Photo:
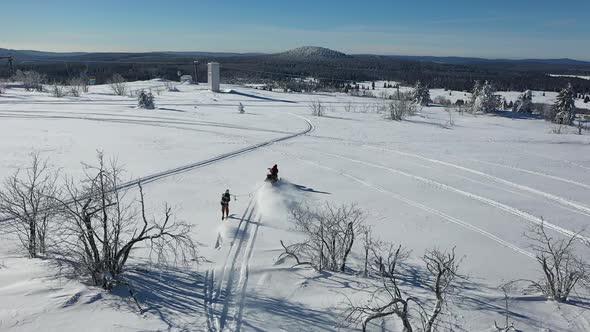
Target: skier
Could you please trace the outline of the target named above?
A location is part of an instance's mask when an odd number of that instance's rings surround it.
[[[229,204],[231,200],[231,196],[228,188],[222,195],[221,200],[221,206],[222,216],[222,220],[229,218]]]
[[[240,102],[238,106],[238,110],[240,114],[244,114],[245,112],[243,104]]]

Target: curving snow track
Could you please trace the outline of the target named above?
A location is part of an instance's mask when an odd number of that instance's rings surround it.
[[[310,120],[304,117],[289,113],[289,115],[302,119],[306,122],[307,128],[301,131],[284,136],[259,143],[237,150],[230,152],[208,159],[170,169],[149,175],[121,184],[118,188],[123,189],[129,188],[140,184],[148,184],[160,180],[164,178],[207,166],[215,163],[242,155],[276,143],[302,136],[307,134],[314,130],[314,127]],[[6,222],[11,220],[14,218],[5,218],[0,220],[0,222]]]

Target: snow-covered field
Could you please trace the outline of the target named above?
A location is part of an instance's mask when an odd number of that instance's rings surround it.
[[[541,120],[485,115],[474,116],[454,114],[455,126],[449,126],[449,116],[441,107],[426,107],[417,115],[401,122],[386,121],[383,114],[373,112],[381,100],[333,94],[306,95],[263,91],[241,86],[223,86],[224,93],[211,93],[203,86],[178,85],[180,92],[165,92],[156,96],[156,110],[136,109],[134,99],[110,95],[106,86],[96,86],[80,98],[54,98],[45,94],[9,89],[0,98],[0,178],[27,164],[30,151],[39,151],[65,173],[81,176],[80,161],[92,162],[98,149],[123,163],[130,179],[163,172],[158,179],[145,185],[146,198],[154,213],[167,201],[174,207],[175,217],[193,224],[204,262],[189,268],[161,269],[139,258],[131,263],[145,267],[130,274],[146,312],[140,315],[126,295],[109,293],[57,275],[53,261],[25,259],[11,237],[0,237],[0,331],[212,331],[221,326],[234,331],[335,331],[342,322],[341,311],[347,297],[364,298],[367,280],[356,273],[318,273],[306,267],[291,268],[292,262],[276,262],[282,250],[279,241],[292,242],[300,238],[288,217],[287,206],[296,201],[355,203],[367,213],[367,221],[381,240],[403,245],[413,251],[408,287],[420,293],[420,285],[410,283],[424,268],[419,257],[429,248],[455,248],[462,259],[460,272],[470,280],[461,283],[449,304],[452,315],[444,315],[445,322],[458,324],[466,331],[494,331],[494,321],[503,322],[504,295],[498,286],[514,279],[539,279],[538,267],[531,253],[530,242],[523,235],[529,225],[544,221],[553,236],[559,237],[587,226],[590,220],[590,135],[552,134],[552,125]],[[590,331],[587,295],[576,294],[576,304],[560,305],[517,290],[509,294],[510,318],[521,331]],[[238,197],[230,205],[232,219],[220,221],[219,197],[227,187]],[[266,168],[277,162],[284,185],[273,187],[263,183]],[[328,108],[327,117],[311,117],[308,102],[319,98]],[[394,318],[371,329],[383,331],[401,331],[401,326]],[[360,270],[361,247],[354,247],[351,269]],[[162,86],[160,81],[129,83],[135,88]],[[246,114],[237,114],[238,103],[244,104]],[[453,98],[468,99],[460,92],[452,92]],[[450,92],[432,90],[432,97]]]
[[[590,76],[571,75],[563,75],[551,74],[548,76],[557,77],[570,77],[583,79],[590,80]]]
[[[467,102],[471,99],[471,92],[439,89],[430,89],[431,100],[433,100],[438,97],[443,97],[454,103],[456,103],[458,99]],[[384,83],[395,85],[397,82],[389,81],[377,81],[375,84],[375,90],[371,90],[371,82],[359,83],[360,88],[366,88],[368,93],[371,93],[374,97],[379,97],[395,95],[397,92],[397,88],[384,88]],[[535,103],[553,104],[558,94],[557,92],[536,91],[532,91],[532,102]],[[502,96],[507,102],[515,102],[522,95],[522,91],[499,91],[495,94]],[[584,103],[582,99],[576,99],[575,102],[576,107],[580,109],[590,109],[590,103]],[[409,93],[414,89],[411,87],[405,87],[403,86],[398,90],[402,93]],[[574,76],[570,76],[584,78],[586,77]]]

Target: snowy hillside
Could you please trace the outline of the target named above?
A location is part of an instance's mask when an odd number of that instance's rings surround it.
[[[274,56],[277,56],[291,59],[304,60],[330,59],[346,58],[348,56],[346,54],[326,48],[313,46],[305,46],[279,53]]]
[[[560,135],[552,133],[553,125],[537,119],[516,119],[499,115],[448,114],[442,107],[426,107],[404,121],[385,121],[382,99],[353,97],[342,94],[295,94],[264,91],[237,85],[223,85],[221,94],[207,91],[205,86],[178,85],[179,92],[155,93],[156,110],[137,109],[135,98],[112,96],[108,86],[94,86],[80,97],[53,98],[48,94],[9,88],[0,98],[0,178],[28,165],[30,151],[38,151],[64,173],[78,179],[84,175],[80,162],[94,163],[97,149],[124,165],[126,180],[142,178],[149,216],[159,214],[165,201],[173,207],[174,219],[193,224],[192,235],[199,244],[200,263],[171,268],[154,263],[141,247],[132,253],[126,277],[137,293],[141,312],[124,287],[107,292],[69,277],[68,266],[51,259],[26,259],[14,235],[0,233],[0,331],[313,331],[360,330],[359,326],[345,326],[343,314],[348,300],[366,304],[372,287],[381,283],[377,277],[363,276],[363,251],[360,237],[355,243],[345,272],[316,271],[289,258],[278,260],[283,250],[280,241],[289,244],[302,240],[289,212],[296,203],[325,204],[357,204],[378,240],[405,247],[412,253],[404,265],[403,289],[432,303],[434,297],[424,286],[426,268],[421,258],[428,249],[456,250],[461,273],[442,316],[441,331],[495,331],[494,322],[504,323],[505,303],[501,285],[514,280],[539,280],[540,274],[529,239],[522,235],[532,226],[544,223],[551,237],[564,238],[587,226],[590,220],[590,134],[577,135],[573,128]],[[548,301],[521,282],[508,291],[509,319],[519,331],[590,332],[589,294],[580,287],[567,305]],[[402,331],[400,320],[393,317],[371,323],[369,331]],[[227,189],[231,190],[230,218],[221,221],[219,197]],[[162,89],[167,82],[157,80],[129,83],[131,89]],[[281,181],[277,187],[263,181],[268,169],[278,163]],[[432,97],[446,95],[453,101],[470,98],[465,92],[432,90]],[[289,56],[343,56],[305,47]],[[310,101],[319,101],[326,107],[324,117],[311,116]],[[375,92],[394,93],[379,82]],[[534,98],[549,100],[555,95],[534,93]],[[129,200],[138,198],[135,186],[128,193]],[[243,103],[245,114],[238,113],[238,104]]]

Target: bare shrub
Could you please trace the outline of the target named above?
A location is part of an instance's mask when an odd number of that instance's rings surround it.
[[[388,108],[387,119],[391,120],[400,121],[404,119],[408,116],[414,115],[416,112],[416,105],[408,99],[401,99],[399,100],[394,100],[389,103]]]
[[[172,82],[165,82],[165,86],[167,91],[170,92],[179,92],[180,90],[178,89],[176,84]]]
[[[551,133],[556,134],[562,134],[562,132],[565,126],[564,125],[560,123],[557,123],[553,125],[551,129]]]
[[[80,97],[82,93],[86,93],[88,92],[88,88],[87,81],[84,77],[80,76],[81,77],[76,77],[69,80],[68,82],[69,88],[69,92],[72,96],[76,97]]]
[[[543,223],[531,226],[525,236],[533,242],[531,246],[534,251],[536,259],[540,266],[543,274],[542,281],[536,282],[532,282],[532,285],[549,299],[559,302],[566,302],[579,281],[587,280],[589,271],[589,266],[584,260],[582,256],[576,255],[577,245],[581,239],[578,233],[566,238],[555,239],[548,235],[546,231]]]
[[[545,120],[550,122],[554,122],[557,115],[557,111],[556,110],[552,105],[541,103],[534,103],[533,106],[534,109],[543,116]]]
[[[22,171],[18,171],[4,180],[2,189],[0,193],[0,211],[2,218],[11,219],[4,222],[7,232],[16,234],[22,246],[27,252],[29,257],[33,258],[46,254],[47,249],[50,224],[56,213],[54,197],[58,196],[59,190],[56,184],[58,177],[57,171],[53,171],[46,160],[41,160],[39,153],[32,153],[31,157],[30,166]]]
[[[345,312],[346,321],[355,325],[360,325],[365,332],[370,322],[376,319],[382,319],[392,316],[397,317],[402,323],[404,332],[412,332],[416,330],[416,326],[420,326],[422,331],[431,332],[435,330],[441,313],[446,302],[446,298],[453,283],[458,276],[459,263],[453,250],[449,252],[443,252],[436,250],[427,251],[423,257],[427,273],[425,280],[420,280],[420,284],[432,292],[435,298],[434,304],[429,312],[424,305],[428,300],[419,298],[408,293],[402,289],[401,284],[403,276],[400,267],[408,257],[408,252],[400,246],[393,250],[389,251],[387,262],[382,269],[382,285],[376,286],[368,303],[356,304],[349,300],[348,307]],[[393,245],[388,248],[395,248]]]
[[[320,117],[324,115],[325,111],[325,107],[319,99],[314,100],[310,101],[309,106],[313,116],[317,116]]]
[[[445,107],[444,109],[445,111],[448,115],[448,120],[446,124],[447,127],[451,127],[455,126],[455,121],[454,112],[453,108],[449,107]]]
[[[286,246],[281,242],[285,250],[280,259],[287,257],[295,258],[298,264],[309,264],[319,271],[326,270],[343,272],[346,268],[346,264],[357,234],[364,221],[364,213],[353,204],[335,207],[326,202],[323,206],[312,207],[305,205],[297,205],[290,210],[292,219],[296,224],[296,228],[304,234],[305,241]]]
[[[43,85],[46,81],[46,76],[35,71],[29,70],[31,71],[25,71],[17,70],[16,74],[12,77],[12,81],[21,82],[26,91],[33,91],[43,92]]]
[[[51,90],[51,94],[53,97],[60,98],[64,97],[66,92],[66,88],[64,86],[57,83],[54,83],[52,86]]]
[[[452,105],[452,104],[451,100],[443,96],[436,96],[433,101],[436,105],[437,104],[444,106],[448,106]]]
[[[369,226],[367,226],[362,229],[363,252],[364,256],[364,266],[363,273],[366,278],[369,274],[369,270],[370,262],[372,251],[376,246],[376,241],[373,236],[372,232],[372,228]]]
[[[107,79],[107,84],[110,86],[112,90],[115,95],[122,96],[126,95],[127,91],[127,86],[126,81],[120,74],[116,73],[108,80]]]
[[[133,251],[140,247],[146,247],[149,252],[165,263],[188,263],[196,259],[196,244],[191,237],[191,225],[173,220],[171,208],[166,205],[160,222],[147,216],[143,190],[139,184],[139,201],[127,199],[127,190],[121,188],[121,170],[114,161],[107,165],[101,152],[99,153],[97,166],[85,165],[85,175],[78,185],[70,178],[66,184],[67,200],[59,201],[63,211],[63,221],[65,229],[60,240],[63,246],[60,251],[74,266],[81,275],[90,276],[95,285],[108,289],[119,283],[118,279]]]
[[[347,112],[355,112],[356,110],[356,109],[355,105],[351,102],[347,102],[344,106],[344,110]]]
[[[504,293],[505,308],[504,312],[505,322],[504,326],[498,326],[497,322],[495,320],[494,323],[494,328],[499,332],[517,332],[517,330],[514,326],[514,322],[509,324],[509,318],[510,314],[508,300],[508,290],[509,284],[506,284],[501,287]]]

